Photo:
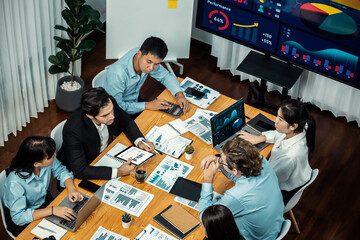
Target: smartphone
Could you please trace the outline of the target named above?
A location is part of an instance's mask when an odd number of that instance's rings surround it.
[[[200,98],[204,97],[205,93],[197,90],[193,88],[189,87],[185,90],[185,93],[189,94],[198,98]]]
[[[100,188],[100,186],[85,179],[81,181],[78,186],[84,189],[94,193]]]

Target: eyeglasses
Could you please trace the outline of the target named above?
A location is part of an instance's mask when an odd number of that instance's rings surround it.
[[[220,161],[221,157],[221,155],[219,154],[215,154],[216,157],[218,157],[218,163],[229,168],[230,169],[231,169],[233,168],[229,165],[225,164]]]

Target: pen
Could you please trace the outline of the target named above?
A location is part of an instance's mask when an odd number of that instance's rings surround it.
[[[150,148],[151,148],[150,145],[149,145],[145,142],[142,140],[140,140],[143,144]],[[155,148],[153,151],[158,154],[160,155],[160,154]]]
[[[53,233],[56,234],[56,232],[48,228],[44,227],[40,225],[38,225],[39,228]]]
[[[145,229],[139,233],[135,238],[135,240],[138,240],[145,235],[146,231]]]

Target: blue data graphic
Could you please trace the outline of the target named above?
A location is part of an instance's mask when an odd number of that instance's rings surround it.
[[[220,113],[211,119],[212,125],[211,125],[213,137],[213,143],[214,145],[218,144],[222,142],[231,136],[242,128],[245,123],[244,103],[242,99],[237,102],[224,111]]]
[[[273,42],[273,38],[277,37],[280,26],[274,27],[274,22],[271,21],[247,12],[236,7],[222,3],[208,0],[204,5],[202,23],[203,27],[207,28],[231,39],[235,39],[255,46],[259,46],[271,52],[275,52],[276,42]]]
[[[350,54],[351,51],[344,48],[336,44],[325,44],[314,36],[306,34],[297,30],[287,27],[283,27],[279,43],[278,53],[283,55],[283,56],[292,60],[316,69],[320,71],[327,71],[327,73],[349,82],[356,83],[358,73],[357,71],[359,64],[359,55]],[[299,43],[301,38],[305,37],[308,39],[306,47],[304,42]]]

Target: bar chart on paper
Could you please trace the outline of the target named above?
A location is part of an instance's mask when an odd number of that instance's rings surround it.
[[[155,169],[147,179],[146,182],[159,188],[165,191],[169,192],[174,184],[178,177],[183,177],[185,178],[190,172],[193,168],[193,166],[168,156],[166,156],[162,161]]]
[[[106,229],[101,226],[100,226],[90,240],[129,240],[129,238],[124,237],[120,235],[110,231]]]

